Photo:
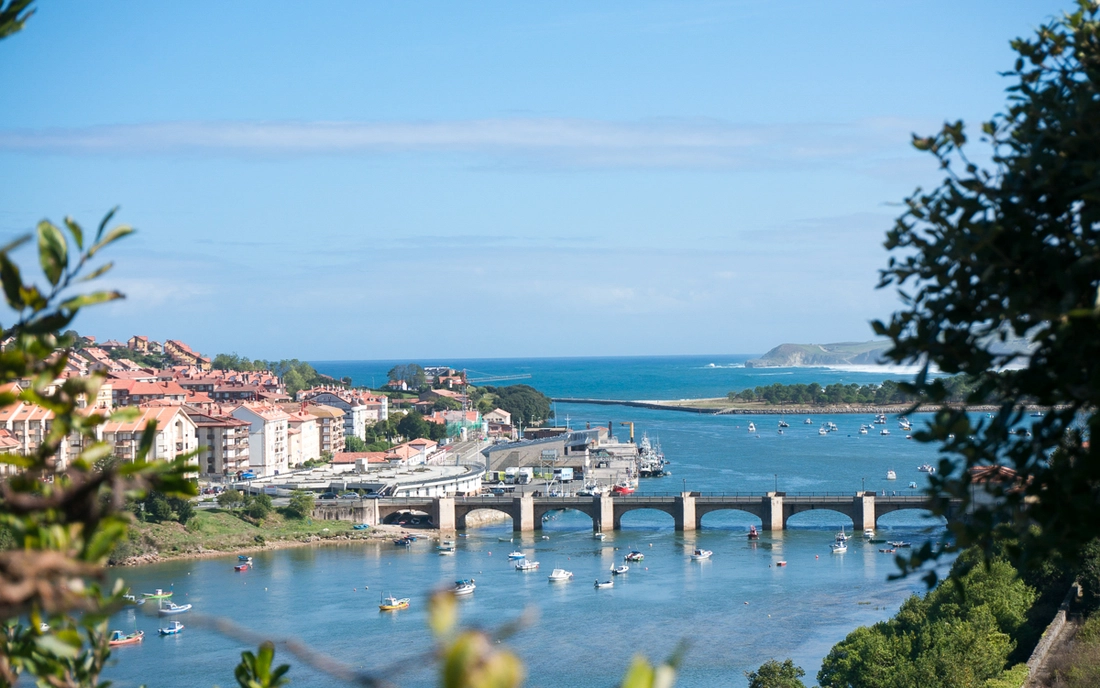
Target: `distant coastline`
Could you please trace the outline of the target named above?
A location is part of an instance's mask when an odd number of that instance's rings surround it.
[[[602,405],[614,405],[657,410],[666,410],[711,415],[777,415],[832,414],[902,414],[910,412],[911,406],[906,404],[894,405],[847,405],[843,404],[811,405],[797,404],[787,405],[753,404],[749,403],[731,404],[727,398],[712,398],[669,400],[615,400],[584,398],[553,398],[552,402],[559,403]],[[980,412],[996,412],[1000,408],[994,405],[966,406],[967,411]],[[919,409],[924,412],[938,411],[941,406],[929,406]]]

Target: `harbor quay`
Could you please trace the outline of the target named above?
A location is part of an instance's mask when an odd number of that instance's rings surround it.
[[[708,513],[726,510],[744,511],[761,518],[763,530],[784,530],[791,516],[808,511],[823,510],[838,512],[850,517],[856,529],[876,528],[879,516],[895,511],[927,509],[927,498],[921,494],[885,495],[865,491],[855,493],[791,493],[781,492],[718,494],[690,492],[662,495],[535,496],[529,495],[511,497],[491,495],[421,498],[413,497],[352,500],[315,504],[313,518],[323,520],[342,520],[373,525],[393,522],[404,515],[410,518],[423,517],[433,526],[444,532],[467,529],[467,515],[478,510],[494,510],[510,516],[515,532],[531,532],[542,529],[543,517],[553,511],[576,510],[592,518],[594,532],[621,530],[623,515],[641,509],[659,510],[672,516],[677,531],[693,531],[702,528],[701,519]],[[956,500],[952,505],[958,509],[962,504]],[[949,520],[957,514],[948,513]]]

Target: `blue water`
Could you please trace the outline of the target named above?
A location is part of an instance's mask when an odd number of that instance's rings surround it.
[[[614,686],[636,651],[657,659],[667,656],[682,639],[691,644],[677,686],[745,686],[744,673],[770,658],[793,658],[813,678],[829,648],[857,626],[890,617],[909,593],[923,590],[919,580],[888,581],[895,568],[892,557],[857,537],[843,556],[829,553],[835,529],[852,530],[852,521],[838,512],[820,511],[795,516],[784,533],[766,533],[755,546],[745,539],[745,530],[759,519],[738,510],[708,514],[696,534],[676,533],[669,515],[649,510],[627,513],[621,530],[602,542],[592,539],[590,519],[577,512],[559,513],[544,525],[549,541],[530,536],[515,543],[498,542],[512,530],[503,524],[470,531],[454,557],[440,557],[423,540],[408,550],[381,543],[313,547],[262,553],[253,571],[234,573],[234,557],[180,562],[116,571],[136,592],[174,584],[177,598],[194,604],[196,611],[223,616],[274,639],[296,638],[359,669],[384,672],[402,686],[436,686],[434,671],[422,657],[433,647],[425,622],[425,602],[430,591],[461,577],[476,577],[479,590],[461,605],[462,623],[494,629],[533,607],[539,620],[505,641],[528,665],[528,687]],[[659,438],[674,475],[642,482],[641,492],[677,492],[685,488],[709,492],[812,491],[903,490],[910,480],[924,482],[917,465],[939,459],[934,448],[908,441],[892,420],[890,437],[856,432],[871,416],[813,416],[813,425],[803,425],[803,417],[786,417],[792,426],[779,436],[776,416],[712,416],[614,406],[558,404],[558,417],[577,427],[613,422],[620,437],[627,431],[617,423],[633,420],[637,432]],[[737,362],[745,357],[504,361],[443,363],[494,374],[526,368],[532,375],[531,384],[554,395],[617,398],[659,398],[719,395],[743,385],[770,384],[782,371],[708,367]],[[156,638],[157,618],[142,609],[120,613],[112,627],[147,631],[143,646],[120,648],[106,677],[120,686],[232,686],[232,668],[248,645],[181,617],[188,628],[181,637]],[[943,534],[917,511],[902,511],[880,518],[880,535],[920,542]],[[609,590],[592,589],[631,547],[643,550],[647,557]],[[787,382],[876,381],[870,374],[791,370]],[[384,375],[393,362],[363,362],[317,369],[340,376]],[[292,662],[294,686],[335,685],[280,650],[279,659]],[[539,572],[515,572],[505,556],[515,546],[542,563]],[[412,597],[410,610],[381,615],[376,606],[381,593]],[[576,573],[573,582],[551,585],[545,576],[559,565]],[[693,563],[687,556],[695,545],[715,551],[711,561]],[[841,431],[818,437],[817,426],[830,419]],[[889,468],[897,472],[896,482],[884,479]]]

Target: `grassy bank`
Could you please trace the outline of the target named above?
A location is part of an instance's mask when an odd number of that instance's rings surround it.
[[[111,557],[111,565],[123,565],[145,563],[167,558],[229,553],[332,539],[364,539],[383,536],[372,531],[354,531],[350,522],[291,518],[276,512],[255,523],[233,512],[220,509],[201,509],[185,525],[168,521],[160,523],[137,522],[131,526],[127,539],[118,545]]]

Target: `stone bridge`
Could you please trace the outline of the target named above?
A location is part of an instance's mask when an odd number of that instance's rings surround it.
[[[467,514],[480,509],[495,510],[511,516],[514,531],[529,532],[541,529],[544,515],[552,511],[577,510],[592,518],[594,531],[620,530],[623,515],[633,510],[656,509],[672,515],[677,531],[691,531],[700,528],[702,517],[708,513],[726,510],[744,511],[761,518],[763,530],[784,530],[792,515],[813,510],[827,510],[849,515],[857,529],[874,528],[880,516],[900,509],[927,509],[927,497],[918,494],[883,496],[872,492],[842,493],[785,493],[781,492],[725,494],[683,492],[678,494],[587,497],[479,496],[474,497],[404,498],[388,498],[318,503],[314,510],[314,518],[347,520],[374,525],[393,521],[407,513],[409,518],[426,516],[431,524],[443,531],[465,530]]]

